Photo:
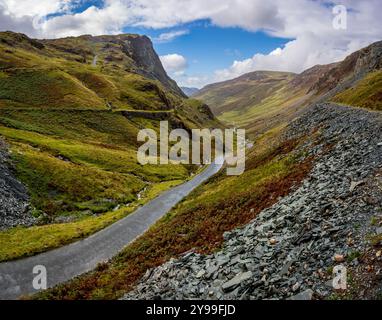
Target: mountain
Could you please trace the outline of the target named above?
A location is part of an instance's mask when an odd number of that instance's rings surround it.
[[[295,79],[296,75],[292,73],[261,71],[246,74],[236,79],[206,86],[194,97],[203,101],[208,104],[215,115],[221,120],[234,126],[246,128],[250,135],[264,132],[282,123],[286,123],[292,119],[292,115],[299,109],[300,105],[306,98],[304,85],[293,87],[289,84]],[[287,108],[294,111],[285,112]]]
[[[276,91],[284,87],[294,78],[294,74],[290,73],[277,72],[257,71],[258,72],[249,73],[235,79],[219,83],[209,85],[200,90],[196,96],[200,99],[210,104],[213,112],[219,116],[236,110],[240,110],[244,112],[249,109],[251,105],[255,105],[259,103]]]
[[[255,145],[247,147],[245,173],[239,176],[228,176],[221,172],[202,184],[141,236],[127,246],[115,257],[92,271],[38,294],[37,299],[242,299],[276,300],[345,299],[374,299],[381,296],[381,276],[382,218],[378,209],[382,200],[381,144],[382,118],[379,112],[338,105],[342,103],[381,111],[381,43],[376,43],[351,55],[342,62],[312,67],[300,74],[260,71],[204,88],[199,95],[204,101],[186,98],[165,74],[146,40],[134,35],[71,38],[52,40],[34,40],[18,34],[2,33],[0,37],[0,202],[0,262],[37,254],[86,237],[125,217],[164,191],[189,179],[198,168],[186,165],[142,166],[136,162],[137,134],[141,128],[159,129],[159,120],[169,120],[171,128],[221,127],[206,102],[211,103],[214,113],[230,125],[246,127]],[[335,290],[329,285],[339,266],[345,267],[351,278],[347,290]],[[12,287],[17,285],[13,277],[8,277]],[[170,194],[164,194],[159,201],[166,201]],[[29,279],[29,270],[20,276]],[[3,264],[6,271],[14,264]]]
[[[149,299],[308,300],[375,299],[381,296],[380,262],[382,241],[382,216],[374,209],[382,203],[381,178],[382,149],[381,145],[382,117],[381,113],[337,104],[331,100],[377,109],[381,102],[380,42],[358,52],[341,62],[311,68],[300,74],[276,72],[254,72],[233,80],[207,86],[197,96],[212,106],[214,113],[231,125],[243,125],[254,138],[254,147],[247,150],[245,172],[239,176],[216,175],[171,211],[169,215],[103,267],[39,295],[39,299],[69,299],[121,298],[129,300]],[[346,290],[337,290],[331,285],[340,265],[351,277]]]
[[[197,88],[190,87],[192,88],[186,87],[181,87],[182,91],[189,97],[191,97],[197,94],[200,90]]]
[[[371,106],[375,108],[381,108],[380,102],[381,90],[381,80],[382,42],[378,42],[352,54],[343,61],[327,65],[318,65],[299,74],[276,72],[258,71],[247,74],[235,79],[206,86],[194,97],[205,102],[209,105],[216,116],[228,123],[247,128],[250,134],[256,134],[264,132],[270,128],[288,123],[292,119],[308,104],[328,100],[360,106]]]
[[[31,107],[64,108],[69,107],[105,109],[109,108],[120,109],[151,109],[164,110],[173,108],[185,95],[172,79],[168,77],[148,37],[135,35],[105,36],[94,37],[88,36],[51,40],[33,40],[23,35],[10,32],[2,32],[0,36],[0,60],[1,72],[0,95],[1,105],[8,104],[17,107]],[[30,87],[36,88],[30,96]]]
[[[0,171],[5,162],[12,163],[11,173],[27,188],[30,206],[19,206],[18,210],[10,208],[0,210],[0,229],[32,224],[30,217],[34,217],[34,223],[61,222],[71,222],[97,215],[102,215],[94,230],[94,221],[87,223],[85,229],[95,231],[113,220],[106,213],[135,204],[143,199],[145,194],[149,196],[188,178],[196,168],[192,166],[180,165],[158,166],[153,165],[143,166],[137,163],[138,131],[146,127],[159,131],[159,120],[169,120],[170,129],[181,128],[188,130],[195,128],[217,127],[222,126],[215,118],[207,105],[196,100],[188,99],[174,81],[168,77],[148,37],[129,34],[113,36],[84,36],[50,40],[34,40],[22,34],[10,32],[0,32],[0,144],[2,153]],[[63,224],[65,242],[79,236],[80,231],[72,233],[69,225]],[[12,183],[5,187],[12,191],[17,184]],[[43,234],[55,231],[47,226]],[[10,211],[14,218],[8,218]],[[34,243],[39,247],[43,243]]]

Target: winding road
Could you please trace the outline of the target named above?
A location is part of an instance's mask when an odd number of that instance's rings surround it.
[[[32,273],[35,266],[45,266],[47,273],[47,286],[52,287],[94,269],[99,263],[107,261],[116,255],[126,246],[144,233],[156,222],[173,208],[179,202],[197,187],[214,175],[222,168],[221,160],[213,163],[202,172],[189,181],[165,192],[123,219],[85,239],[57,249],[31,257],[23,259],[0,264],[0,299],[16,299],[23,295],[32,294],[38,292],[33,287],[33,280],[37,275]]]

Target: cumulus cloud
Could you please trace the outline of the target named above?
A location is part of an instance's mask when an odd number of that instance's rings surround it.
[[[169,55],[160,56],[160,59],[164,67],[167,72],[180,86],[189,87],[195,87],[200,88],[210,83],[214,79],[209,75],[189,75],[186,71],[188,67],[188,63],[187,59],[183,56],[178,54],[167,54]]]
[[[0,30],[12,30],[21,32],[25,32],[24,33],[28,31],[33,30],[33,22],[31,18],[29,17],[20,17],[18,18],[9,14],[6,14],[6,9],[4,4],[0,2]]]
[[[163,43],[170,42],[179,37],[185,35],[189,34],[189,30],[177,30],[179,31],[174,31],[160,34],[158,37],[153,39],[155,42],[159,43]]]
[[[314,0],[275,0],[271,1],[255,0],[130,0],[105,0],[100,8],[93,6],[82,12],[76,13],[72,10],[81,0],[0,0],[0,28],[24,32],[32,36],[51,38],[84,34],[112,34],[121,33],[124,27],[171,28],[202,19],[208,19],[213,24],[223,27],[237,27],[254,32],[261,30],[272,36],[293,39],[284,47],[278,48],[269,54],[256,54],[245,59],[235,61],[226,69],[216,71],[215,75],[210,75],[210,81],[229,79],[247,72],[264,69],[299,72],[316,64],[328,63],[342,59],[348,54],[382,38],[382,30],[380,26],[380,15],[382,4],[380,0]],[[333,18],[332,7],[337,4],[343,4],[349,9],[347,30],[335,30],[332,24]],[[162,34],[158,37],[157,41],[169,41],[185,33],[181,30]],[[173,57],[164,59],[167,69],[171,70],[171,59],[177,60]],[[168,71],[173,73],[184,74],[184,66],[179,71]],[[48,16],[46,20],[39,19]]]
[[[283,17],[284,27],[270,31],[271,35],[288,38],[295,38],[282,48],[278,48],[267,55],[257,54],[247,59],[234,61],[230,67],[215,72],[214,81],[230,79],[251,71],[266,70],[299,72],[318,64],[326,64],[341,60],[353,52],[365,46],[382,38],[382,32],[378,20],[378,13],[382,8],[382,4],[378,1],[371,0],[367,1],[355,1],[349,0],[333,1],[333,5],[338,4],[344,4],[348,10],[348,21],[346,30],[337,30],[333,28],[333,16],[332,7],[325,5],[324,1],[289,0],[280,2],[278,6],[279,15]]]
[[[346,46],[342,48],[338,48],[335,41],[326,40],[319,37],[314,34],[305,34],[292,41],[288,42],[284,48],[278,48],[266,55],[262,54],[256,54],[250,58],[238,61],[234,61],[232,65],[226,69],[216,71],[215,78],[221,80],[233,78],[241,75],[245,73],[257,70],[283,71],[296,72],[300,72],[317,64],[326,64],[341,60],[356,49],[355,48]],[[361,48],[363,44],[358,44],[355,46]]]
[[[69,12],[70,8],[77,3],[77,1],[65,0],[1,0],[0,3],[2,3],[4,7],[4,14],[12,15],[17,18],[28,16],[45,16],[54,13]]]
[[[187,62],[186,58],[181,55],[177,54],[170,54],[166,55],[160,56],[160,59],[166,71],[171,74],[180,75],[184,72],[187,67]]]
[[[176,78],[177,82],[183,87],[192,87],[201,88],[205,86],[210,83],[211,83],[212,78],[208,75],[194,75],[190,76],[186,74],[184,76]]]

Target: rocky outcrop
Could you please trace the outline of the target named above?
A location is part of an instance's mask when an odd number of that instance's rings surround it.
[[[86,36],[89,43],[103,43],[103,53],[108,53],[111,60],[118,59],[118,55],[122,53],[127,57],[133,61],[133,67],[134,71],[150,79],[159,81],[168,89],[181,96],[186,97],[182,91],[178,86],[175,81],[168,76],[153,46],[152,42],[149,37],[133,34],[120,34],[122,35],[108,36],[98,36],[94,37],[90,36]]]
[[[309,91],[319,95],[325,95],[325,98],[329,97],[348,88],[361,79],[368,73],[382,68],[382,41],[373,44],[348,56],[346,59],[339,63],[328,65],[329,69],[321,75],[321,76],[312,86]]]
[[[146,36],[140,36],[138,37],[127,37],[123,44],[123,49],[124,53],[130,56],[136,63],[138,67],[138,71],[144,76],[155,80],[159,80],[164,86],[181,96],[185,97],[184,93],[178,86],[174,80],[170,79],[163,67],[161,62],[158,56],[153,47],[151,40]]]
[[[304,153],[301,159],[312,156],[315,160],[313,169],[301,186],[270,208],[266,209],[253,221],[245,227],[225,234],[225,243],[220,251],[207,256],[190,252],[155,269],[148,271],[133,291],[126,295],[124,299],[286,299],[298,300],[323,299],[330,297],[333,293],[331,268],[340,264],[355,272],[363,268],[359,258],[370,245],[368,241],[369,236],[381,232],[381,228],[369,222],[380,213],[379,209],[382,203],[381,177],[382,171],[382,116],[371,112],[327,104],[321,104],[311,108],[299,119],[291,124],[286,135],[287,139],[305,136],[311,137],[298,149],[296,154]],[[381,275],[380,267],[371,269],[374,275]],[[381,290],[381,280],[373,284]]]
[[[295,76],[295,77],[290,83],[290,88],[295,91],[299,89],[303,89],[307,94],[314,90],[311,88],[325,75],[331,70],[337,66],[337,63],[326,65],[317,65],[313,67],[308,69],[301,73]]]
[[[19,225],[30,225],[35,222],[33,218],[30,214],[29,199],[25,186],[16,179],[10,167],[7,147],[4,141],[0,137],[0,230],[2,230]]]
[[[137,73],[151,80],[158,80],[165,88],[182,97],[186,97],[182,90],[178,87],[177,83],[168,76],[155,50],[151,41],[148,37],[134,34],[128,34],[97,36],[85,35],[78,37],[70,37],[59,39],[39,40],[31,39],[23,34],[11,32],[0,32],[0,42],[11,47],[17,47],[50,57],[58,52],[64,53],[63,58],[76,61],[82,63],[87,63],[94,60],[94,56],[99,55],[103,57],[106,63],[120,65],[125,71]]]

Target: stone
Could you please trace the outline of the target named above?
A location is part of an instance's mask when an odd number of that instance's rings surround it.
[[[203,277],[206,273],[206,271],[205,270],[201,270],[197,273],[196,278],[198,278],[198,279]]]
[[[294,284],[292,288],[292,291],[295,292],[300,288],[300,282],[299,284],[298,282]]]
[[[314,292],[310,289],[307,290],[291,297],[287,300],[305,301],[309,301],[312,300],[312,299]]]
[[[251,279],[253,273],[250,271],[243,273],[238,275],[232,279],[222,285],[222,287],[223,291],[227,291],[232,290],[243,282],[248,280]]]
[[[352,181],[351,184],[349,191],[352,192],[359,186],[364,184],[365,183],[364,181],[360,181],[356,182],[357,181]]]
[[[269,240],[269,243],[272,245],[276,245],[277,244],[277,240],[273,238]]]
[[[339,263],[344,262],[345,258],[344,255],[339,254],[335,254],[334,257],[334,261]]]

